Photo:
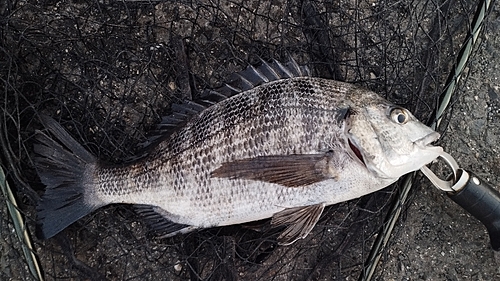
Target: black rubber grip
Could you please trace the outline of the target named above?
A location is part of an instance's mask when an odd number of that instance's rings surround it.
[[[467,171],[470,176],[463,189],[455,193],[448,193],[449,197],[485,225],[488,231],[492,248],[496,251],[500,250],[500,192],[490,186],[471,172]],[[459,170],[458,176],[459,175],[464,172]]]

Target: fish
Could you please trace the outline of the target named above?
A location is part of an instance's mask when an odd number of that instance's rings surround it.
[[[172,107],[173,112],[158,125],[158,137],[151,139],[147,154],[133,161],[120,164],[110,164],[98,159],[77,142],[59,123],[47,116],[41,117],[45,130],[38,130],[34,147],[36,168],[39,176],[46,189],[37,206],[37,231],[40,238],[51,238],[79,219],[108,204],[133,204],[154,230],[168,237],[199,229],[239,224],[270,218],[271,226],[283,228],[277,239],[278,244],[288,245],[306,237],[316,224],[326,206],[354,199],[387,187],[403,175],[417,170],[436,159],[444,149],[432,144],[440,137],[438,133],[419,121],[406,109],[393,104],[374,92],[349,83],[310,76],[307,69],[292,60],[287,63],[262,61],[261,67],[250,66],[235,75],[233,82],[209,93],[205,103],[190,101]]]

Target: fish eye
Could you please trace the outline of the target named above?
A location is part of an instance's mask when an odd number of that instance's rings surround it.
[[[395,108],[391,110],[390,115],[391,120],[399,124],[405,124],[409,119],[409,117],[407,113],[404,109],[399,108]]]

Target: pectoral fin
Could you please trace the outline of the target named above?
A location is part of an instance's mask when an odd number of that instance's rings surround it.
[[[263,181],[278,184],[289,187],[298,187],[308,185],[325,180],[337,177],[337,172],[332,164],[333,153],[332,151],[322,154],[286,155],[261,156],[224,163],[217,169],[212,172],[213,177],[236,179],[237,178]]]
[[[287,226],[278,238],[279,245],[289,245],[300,239],[302,239],[306,237],[316,224],[322,213],[326,204],[322,203],[320,204],[301,207],[289,208],[277,213],[272,217],[271,224],[276,226],[285,225]]]

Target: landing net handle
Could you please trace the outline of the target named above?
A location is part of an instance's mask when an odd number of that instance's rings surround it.
[[[461,169],[457,169],[457,183],[452,188],[457,190],[453,192],[447,192],[448,196],[455,202],[484,224],[488,231],[492,248],[496,251],[500,251],[500,192],[488,185],[486,181],[482,180],[472,172]]]

